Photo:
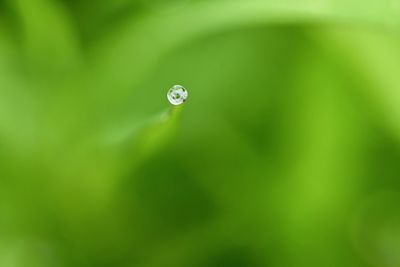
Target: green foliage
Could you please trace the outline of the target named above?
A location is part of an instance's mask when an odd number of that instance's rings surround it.
[[[400,181],[400,38],[400,2],[377,0],[170,0],[166,1],[126,0],[0,0],[0,267],[142,267],[191,266],[195,267],[328,266],[396,267],[400,265]],[[167,90],[174,84],[183,84],[191,95],[186,104],[179,107],[171,107],[166,99]]]

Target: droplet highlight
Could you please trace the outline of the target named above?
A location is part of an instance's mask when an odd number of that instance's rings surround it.
[[[188,97],[188,93],[186,89],[183,86],[179,85],[174,85],[173,87],[169,89],[167,96],[167,97],[169,101],[172,105],[180,105],[184,103],[187,99]]]

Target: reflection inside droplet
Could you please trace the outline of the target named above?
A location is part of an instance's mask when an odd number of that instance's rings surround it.
[[[188,94],[187,90],[182,86],[180,85],[174,85],[168,92],[167,96],[170,103],[174,105],[179,105],[183,103],[187,100]]]

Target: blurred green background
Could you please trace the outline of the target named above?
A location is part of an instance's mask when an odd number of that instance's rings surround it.
[[[0,267],[330,267],[400,267],[400,0],[40,0],[0,0]],[[166,99],[167,90],[174,84],[181,84],[189,90],[189,100],[185,105],[173,108]]]

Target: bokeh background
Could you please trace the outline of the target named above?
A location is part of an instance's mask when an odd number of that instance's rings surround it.
[[[0,0],[0,267],[308,267],[400,267],[400,0],[25,0]],[[189,90],[189,101],[175,109],[167,102],[166,93],[173,84],[183,84]]]

